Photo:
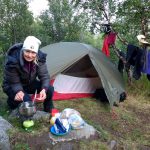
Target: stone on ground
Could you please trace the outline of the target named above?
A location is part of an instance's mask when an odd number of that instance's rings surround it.
[[[6,132],[7,132],[7,130],[12,128],[13,126],[7,121],[0,116],[0,150],[10,150],[10,147],[9,138]]]
[[[68,134],[61,136],[53,135],[50,131],[49,136],[50,140],[52,144],[55,144],[59,142],[63,142],[75,140],[85,139],[89,139],[93,137],[98,136],[98,134],[95,128],[92,126],[86,123],[82,129],[78,129],[70,130],[70,132],[68,132]]]

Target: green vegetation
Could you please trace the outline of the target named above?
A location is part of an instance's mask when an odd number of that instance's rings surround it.
[[[104,36],[102,24],[106,22],[111,24],[113,30],[117,32],[122,39],[118,38],[116,44],[119,49],[124,50],[127,48],[122,42],[122,40],[137,45],[138,43],[136,37],[139,34],[143,34],[150,38],[149,31],[149,20],[150,16],[149,9],[150,4],[149,0],[142,1],[140,0],[135,0],[133,1],[127,0],[119,2],[115,0],[107,0],[109,1],[98,0],[94,2],[89,0],[79,2],[79,0],[59,0],[59,2],[56,0],[49,0],[48,10],[43,11],[37,18],[33,18],[33,13],[28,10],[29,5],[27,0],[18,1],[16,0],[1,0],[0,11],[0,20],[2,20],[0,23],[0,53],[6,52],[7,49],[13,44],[19,42],[23,42],[26,36],[31,35],[37,36],[42,42],[42,46],[49,45],[47,44],[63,41],[77,41],[91,44],[99,49],[103,48],[102,47],[102,43]],[[105,13],[109,10],[109,14]]]
[[[89,141],[89,144],[87,144],[87,141],[84,141],[80,142],[80,144],[79,149],[82,150],[88,150],[86,149],[91,150],[108,150],[108,148],[105,144],[100,141],[92,140],[94,141]]]
[[[31,150],[28,144],[20,143],[16,143],[16,144],[14,148],[16,150]]]

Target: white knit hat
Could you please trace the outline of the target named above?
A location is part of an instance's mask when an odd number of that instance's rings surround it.
[[[30,36],[26,37],[26,38],[23,44],[22,50],[29,50],[33,51],[37,53],[40,45],[41,45],[41,41],[35,37],[33,36]]]

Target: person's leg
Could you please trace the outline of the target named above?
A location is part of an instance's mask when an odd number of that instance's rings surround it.
[[[54,107],[52,99],[54,91],[54,87],[50,85],[46,93],[47,96],[43,104],[44,110],[46,112],[51,112],[51,111]]]
[[[6,92],[7,97],[8,95],[7,103],[10,109],[14,109],[18,107],[18,105],[22,102],[16,101],[14,100],[16,93],[15,94],[11,88],[9,88]]]
[[[21,101],[16,101],[15,98],[16,92],[15,94],[11,88],[9,88],[6,93],[8,97],[7,102],[8,105],[10,109],[16,109],[19,105],[19,104],[23,102]],[[23,99],[23,101],[31,101],[31,98],[30,97],[26,92],[25,95]]]
[[[7,101],[8,107],[12,110],[17,108],[21,102],[17,101],[15,101],[9,97],[8,97]]]
[[[25,86],[23,87],[25,92],[29,94],[35,94],[36,91],[36,89],[38,94],[41,90],[41,85],[40,81],[36,80],[35,81],[30,84],[31,85]]]
[[[52,99],[54,91],[54,87],[50,85],[49,84],[49,88],[47,90],[46,94],[46,98],[43,103],[44,111],[47,112],[51,112],[52,108],[54,108],[53,102]],[[31,85],[25,88],[27,93],[34,94],[37,89],[37,93],[38,93],[42,90],[41,87],[41,82],[37,80],[35,80]]]

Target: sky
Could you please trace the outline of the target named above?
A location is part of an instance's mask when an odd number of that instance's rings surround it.
[[[34,17],[36,17],[41,14],[39,13],[42,12],[42,11],[47,9],[48,7],[48,1],[46,0],[31,0],[31,2],[29,4],[29,10],[33,12]]]

